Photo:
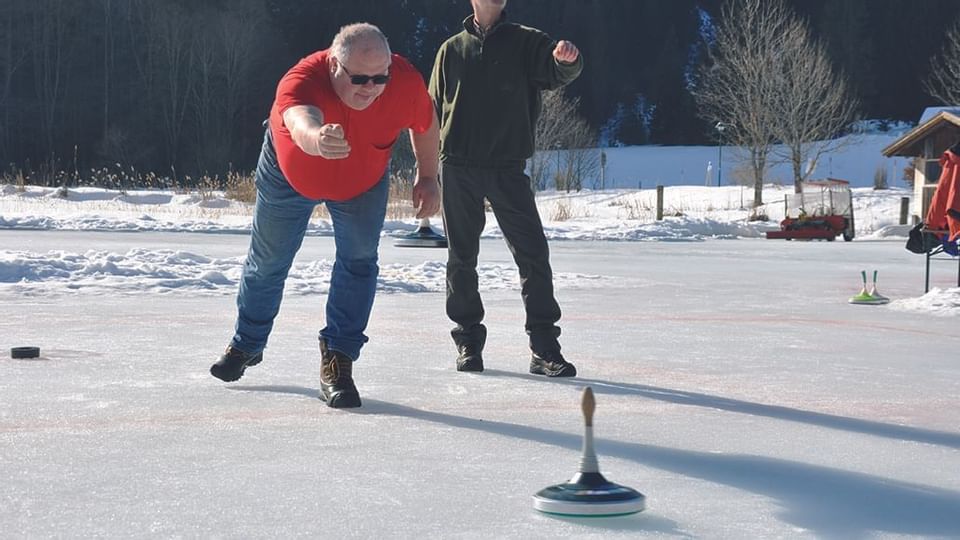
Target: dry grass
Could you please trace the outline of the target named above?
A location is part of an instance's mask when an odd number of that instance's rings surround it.
[[[592,217],[586,208],[572,204],[570,199],[558,199],[553,201],[551,210],[549,216],[551,220],[560,222],[575,218],[586,217]]]
[[[562,222],[571,219],[572,213],[569,202],[563,200],[559,200],[554,203],[551,215],[551,220]]]
[[[26,178],[23,173],[22,169],[16,169],[13,174],[12,183],[16,186],[16,190],[18,193],[22,193],[26,191]],[[9,180],[5,174],[4,177],[4,181],[5,183]]]
[[[86,170],[82,178],[80,174],[61,171],[51,174],[45,170],[37,173],[32,173],[16,168],[0,173],[0,183],[13,185],[19,193],[25,192],[28,185],[58,187],[58,194],[62,197],[69,196],[69,188],[82,186],[118,190],[122,195],[133,189],[158,189],[171,190],[179,194],[199,194],[203,200],[212,200],[221,192],[228,199],[253,205],[256,200],[255,176],[253,172],[230,171],[225,179],[215,176],[204,175],[198,178],[183,176],[175,179],[151,173],[141,173],[132,168],[126,169],[118,166]],[[401,220],[415,217],[416,211],[412,203],[413,182],[392,174],[390,183],[386,215],[389,220]],[[329,219],[329,213],[324,205],[317,205],[312,218]]]
[[[748,221],[752,222],[759,221],[766,222],[770,220],[769,216],[767,212],[766,205],[761,205],[763,206],[754,207],[751,211],[748,217]]]
[[[402,179],[392,174],[391,179],[387,205],[386,218],[390,220],[400,220],[413,217],[417,214],[412,202],[412,195],[413,185],[411,181]]]
[[[230,199],[250,204],[256,203],[256,196],[255,175],[252,173],[246,173],[232,172],[228,174],[226,183],[225,196]]]
[[[11,164],[11,169],[0,173],[0,181],[22,187],[29,185],[43,187],[96,187],[124,192],[131,189],[183,189],[188,191],[197,188],[194,186],[181,188],[177,184],[186,184],[190,179],[186,178],[181,182],[153,173],[142,173],[131,167],[125,168],[118,164],[97,168],[67,171],[55,167],[56,163],[44,162],[36,169],[22,169]],[[212,182],[219,182],[215,177]]]
[[[386,220],[402,220],[415,217],[416,211],[412,203],[412,192],[413,186],[411,182],[392,175],[389,187],[386,215]],[[318,205],[312,214],[312,218],[319,219],[329,219],[329,213],[325,205]]]
[[[654,208],[649,203],[636,198],[631,198],[620,201],[616,201],[610,204],[620,206],[625,214],[624,218],[630,220],[644,220],[649,219],[655,212]]]

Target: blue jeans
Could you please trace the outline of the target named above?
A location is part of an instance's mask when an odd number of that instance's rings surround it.
[[[370,190],[348,201],[308,200],[293,189],[280,171],[268,127],[255,175],[257,194],[250,245],[240,283],[237,304],[239,312],[231,345],[246,353],[258,353],[264,349],[275,318],[279,311],[285,281],[295,256],[301,245],[311,216],[317,204],[325,204],[332,219],[336,250],[336,254],[326,306],[326,325],[319,333],[320,339],[326,341],[328,349],[338,351],[356,360],[364,343],[368,341],[365,331],[373,305],[378,275],[378,246],[385,215],[388,192],[388,180],[386,176]]]

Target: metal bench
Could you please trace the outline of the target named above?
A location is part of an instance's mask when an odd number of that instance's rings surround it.
[[[944,246],[942,242],[938,242],[928,246],[925,245],[926,249],[925,256],[925,293],[929,292],[931,260],[957,260],[958,268],[957,286],[960,287],[960,256],[951,255],[944,251]],[[946,230],[941,230],[922,228],[921,233],[935,235],[938,239],[950,233]]]

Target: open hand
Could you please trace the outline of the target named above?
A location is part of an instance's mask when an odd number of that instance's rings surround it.
[[[553,52],[553,56],[556,61],[567,64],[575,62],[579,56],[579,51],[575,45],[568,41],[561,40],[557,44]]]

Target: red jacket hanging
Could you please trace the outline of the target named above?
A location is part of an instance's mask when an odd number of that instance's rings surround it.
[[[939,161],[942,171],[925,220],[926,225],[928,229],[949,231],[949,240],[953,241],[960,237],[960,156],[950,150],[946,150]]]

